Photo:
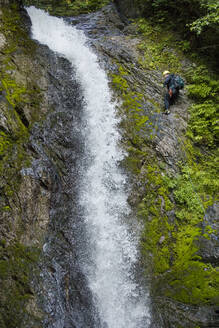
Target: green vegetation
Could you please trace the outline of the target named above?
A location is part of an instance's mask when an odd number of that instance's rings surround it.
[[[139,8],[142,16],[148,18],[154,24],[160,24],[166,29],[180,33],[183,40],[189,42],[191,49],[196,49],[199,53],[199,55],[203,55],[216,69],[218,69],[217,62],[217,56],[219,49],[218,41],[219,35],[219,30],[218,26],[219,22],[219,6],[217,0],[193,0],[189,1],[185,0],[157,0],[153,1],[147,0],[134,0],[135,5]]]
[[[145,69],[165,70],[176,71],[180,73],[182,72],[182,66],[181,61],[183,57],[182,51],[187,49],[188,43],[177,40],[173,33],[167,33],[160,25],[154,26],[148,21],[143,18],[136,20],[135,24],[142,37],[142,41],[138,47],[141,52],[142,56],[140,60],[141,65]]]
[[[139,215],[145,223],[145,229],[142,240],[142,251],[146,258],[152,261],[146,264],[151,268],[154,280],[152,293],[156,296],[162,295],[182,302],[196,305],[205,304],[219,304],[218,290],[219,286],[219,271],[209,263],[204,263],[199,253],[200,239],[209,239],[210,234],[214,232],[210,226],[204,226],[203,222],[206,209],[217,200],[219,183],[217,176],[218,172],[216,164],[218,156],[217,148],[218,136],[218,95],[219,86],[216,75],[209,72],[206,66],[199,62],[195,66],[191,64],[183,68],[182,61],[184,52],[188,53],[190,48],[187,42],[177,40],[170,32],[143,19],[138,19],[137,25],[142,37],[142,41],[139,46],[142,56],[139,63],[146,69],[154,69],[162,71],[167,68],[171,71],[176,71],[187,78],[187,92],[193,103],[189,110],[191,115],[187,132],[187,138],[181,141],[182,150],[185,154],[183,163],[179,163],[179,173],[175,178],[165,169],[165,165],[161,165],[152,154],[145,153],[145,164],[141,170],[145,175],[140,177],[147,186],[147,192],[139,206]],[[143,162],[139,150],[132,150],[131,157],[139,158],[139,162]]]
[[[176,72],[185,76],[187,80],[187,84],[186,88],[188,92],[188,96],[192,99],[193,103],[189,110],[191,117],[189,124],[188,136],[198,145],[204,145],[213,148],[215,148],[217,144],[219,135],[218,131],[219,111],[219,87],[218,76],[210,72],[207,67],[197,58],[197,54],[193,54],[193,60],[196,60],[197,64],[184,67],[182,65],[183,56],[188,53],[190,48],[187,42],[177,40],[175,36],[158,25],[156,27],[152,25],[145,19],[138,19],[136,23],[138,29],[141,33],[143,37],[142,41],[139,45],[139,49],[143,53],[140,62],[144,69],[156,69],[162,71],[166,68],[172,72]]]
[[[205,15],[199,18],[193,22],[189,25],[191,31],[195,31],[199,36],[203,32],[205,28],[214,27],[212,28],[217,28],[219,23],[219,6],[218,2],[214,1],[206,1],[201,3],[201,9],[204,11]]]
[[[156,164],[154,159],[152,164],[147,164],[144,170],[145,172],[144,180],[147,184],[147,193],[139,205],[139,215],[145,222],[145,228],[142,240],[142,248],[145,259],[149,259],[148,254],[152,254],[150,266],[154,278],[152,293],[156,296],[162,296],[169,297],[181,302],[198,305],[203,304],[219,304],[218,290],[219,286],[219,271],[209,263],[203,263],[201,257],[198,252],[199,248],[199,238],[209,238],[210,234],[215,232],[208,226],[203,227],[203,219],[206,208],[213,203],[213,199],[204,192],[205,188],[203,181],[196,182],[196,174],[200,174],[198,168],[182,166],[180,172],[176,178],[169,175]],[[218,186],[214,186],[216,190],[212,190],[212,196],[214,196]],[[174,218],[169,214],[174,210]]]
[[[105,5],[109,4],[109,0],[25,0],[24,2],[26,6],[34,5],[39,8],[41,8],[49,12],[50,14],[60,16],[73,16],[81,14],[89,13],[100,9]]]
[[[0,244],[0,278],[2,287],[0,293],[0,326],[4,328],[21,328],[23,321],[28,316],[26,305],[33,296],[30,285],[30,278],[31,272],[39,256],[39,252],[36,248],[26,247],[19,242],[22,227],[17,224],[17,220],[22,219],[22,214],[17,197],[21,181],[21,169],[30,164],[31,158],[30,154],[27,149],[27,145],[29,137],[29,131],[33,124],[40,117],[39,107],[41,96],[39,88],[33,78],[28,78],[32,73],[32,67],[30,64],[30,58],[33,58],[35,51],[35,43],[31,41],[25,28],[21,23],[22,19],[17,3],[13,2],[10,6],[3,6],[1,9],[0,22],[0,33],[4,36],[7,41],[4,47],[1,48],[1,53],[0,62],[1,66],[0,77],[0,108],[1,114],[0,127],[0,202],[2,231],[7,235],[7,231],[11,231],[10,235],[12,240],[5,241],[1,239]]]
[[[187,77],[189,84],[187,88],[189,96],[193,99],[194,103],[190,109],[191,118],[190,121],[190,131],[188,131],[188,135],[192,138],[194,142],[200,145],[204,145],[212,148],[216,147],[218,141],[219,135],[218,127],[219,115],[219,82],[216,75],[210,74],[206,66],[200,65],[195,68],[191,68],[191,69],[187,71]]]
[[[0,30],[5,36],[7,40],[7,44],[2,51],[1,60],[0,85],[0,91],[5,100],[1,102],[1,109],[6,121],[6,127],[2,126],[0,134],[0,174],[4,182],[1,191],[2,196],[6,203],[2,208],[8,208],[8,198],[18,190],[20,181],[20,170],[29,163],[29,157],[26,151],[25,145],[29,137],[29,130],[35,120],[39,117],[38,108],[41,98],[39,89],[33,81],[29,82],[26,78],[23,82],[18,73],[18,77],[11,72],[17,72],[17,67],[13,57],[17,50],[22,48],[24,53],[30,55],[35,52],[35,44],[29,38],[26,31],[22,27],[20,23],[21,19],[17,6],[13,4],[12,8],[6,7],[2,9],[3,13],[0,19]],[[28,106],[29,120],[26,117],[23,109]]]
[[[162,0],[150,1],[136,0],[143,10],[156,22],[156,26],[146,19],[140,19],[136,22],[141,40],[139,47],[140,55],[139,62],[141,67],[150,73],[154,70],[161,71],[168,69],[180,73],[187,80],[187,92],[193,103],[190,109],[190,120],[187,132],[180,142],[185,159],[178,165],[176,177],[169,171],[166,163],[157,157],[152,146],[156,125],[145,111],[143,106],[146,102],[153,108],[153,112],[159,113],[161,107],[152,96],[148,99],[138,86],[138,81],[133,80],[134,68],[125,64],[118,66],[118,71],[111,76],[112,86],[122,101],[121,114],[122,118],[121,127],[124,132],[124,142],[129,154],[125,164],[132,170],[146,190],[143,195],[139,193],[136,197],[138,205],[138,214],[145,226],[142,236],[142,257],[146,268],[151,270],[153,279],[152,284],[152,295],[171,298],[184,303],[198,305],[202,304],[213,305],[218,304],[219,272],[217,267],[203,261],[200,250],[200,240],[208,241],[215,232],[210,225],[205,224],[205,210],[216,201],[218,196],[217,164],[218,120],[217,112],[218,104],[218,78],[197,57],[193,50],[199,46],[209,50],[208,53],[214,60],[216,45],[215,39],[219,32],[212,33],[217,23],[217,7],[214,1],[202,1],[206,6],[200,6],[200,0],[184,1],[170,1]],[[23,54],[32,55],[36,46],[28,38],[26,32],[21,26],[20,14],[14,5],[13,12],[7,8],[3,8],[0,30],[7,38],[7,45],[1,52],[0,90],[2,95],[1,110],[6,120],[5,126],[1,126],[0,140],[1,207],[4,217],[10,213],[10,205],[14,195],[19,188],[20,180],[20,171],[30,160],[26,147],[32,123],[37,119],[40,99],[39,89],[33,83],[25,82],[12,73],[17,70],[14,58],[21,48]],[[32,296],[29,279],[31,271],[38,258],[38,251],[16,242],[7,245],[2,240],[0,248],[0,277],[4,285],[4,291],[0,293],[0,304],[3,309],[0,314],[0,327],[18,328],[21,324],[26,303]],[[26,5],[35,4],[57,15],[76,15],[98,9],[109,1],[59,1],[51,0],[43,1],[26,0]],[[182,65],[185,53],[197,63]],[[184,33],[185,39],[174,36],[170,29]],[[30,116],[27,120],[24,108],[28,106]],[[210,38],[205,37],[211,32]]]
[[[132,80],[133,71],[120,65],[117,73],[112,76],[112,86],[123,101],[121,116],[125,115],[121,124],[124,129],[125,144],[129,154],[125,164],[128,166],[146,188],[144,195],[136,195],[138,206],[138,216],[146,224],[142,237],[142,259],[145,263],[146,271],[150,267],[152,280],[152,295],[165,297],[189,304],[198,305],[219,305],[218,291],[219,287],[219,272],[217,267],[203,261],[200,251],[200,241],[209,240],[214,231],[211,226],[205,224],[205,213],[208,207],[217,201],[219,182],[216,178],[218,174],[217,166],[218,118],[218,87],[217,76],[211,73],[203,63],[197,59],[197,55],[192,56],[197,64],[188,61],[183,65],[185,58],[185,52],[191,58],[189,43],[181,40],[161,26],[155,26],[145,19],[138,19],[135,23],[140,33],[141,42],[138,47],[140,54],[139,63],[147,72],[168,70],[180,73],[186,80],[187,93],[193,104],[189,109],[190,119],[186,135],[178,142],[182,149],[184,161],[178,164],[178,173],[175,177],[168,169],[166,163],[158,159],[151,146],[151,139],[153,143],[152,129],[153,125],[149,117],[144,114],[143,105],[147,99],[138,90]],[[155,110],[159,112],[159,106],[152,97],[149,101]]]
[[[141,145],[145,140],[137,133],[145,127],[146,123],[149,119],[147,115],[145,115],[142,106],[143,100],[143,96],[141,93],[137,92],[133,84],[131,88],[128,84],[127,79],[130,74],[125,68],[120,65],[118,69],[118,73],[111,76],[112,80],[112,87],[116,90],[117,94],[123,99],[121,111],[122,109],[123,122],[122,120],[121,126],[124,130],[124,132],[128,139],[131,134],[132,136],[132,142],[136,145]]]
[[[30,287],[30,274],[33,264],[37,261],[39,257],[39,253],[37,249],[23,246],[22,244],[16,243],[12,245],[6,246],[5,242],[1,240],[0,247],[0,275],[1,285],[5,287],[1,289],[0,294],[0,306],[1,310],[0,315],[0,323],[1,327],[14,328],[19,328],[23,320],[25,315],[27,315],[25,308],[26,301],[33,297],[33,293]]]
[[[201,183],[194,185],[195,173],[189,167],[182,167],[181,173],[175,178],[161,172],[157,165],[147,167],[146,176],[149,192],[148,194],[139,205],[139,215],[148,221],[146,222],[142,245],[144,253],[148,254],[148,252],[153,253],[153,259],[152,272],[157,280],[154,284],[153,294],[174,298],[179,301],[192,304],[219,304],[218,292],[219,284],[219,275],[217,268],[213,268],[211,264],[202,262],[201,256],[198,255],[199,244],[198,242],[200,237],[208,239],[210,234],[214,232],[210,226],[206,226],[204,230],[202,229],[204,212],[208,205],[212,205],[212,200],[207,199],[203,202],[202,197],[207,195],[194,189],[205,186]],[[169,217],[168,212],[174,208],[175,216],[174,220]]]

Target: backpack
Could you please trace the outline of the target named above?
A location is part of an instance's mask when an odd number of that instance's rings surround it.
[[[174,75],[173,79],[174,87],[179,89],[179,90],[184,88],[184,80],[178,75]]]

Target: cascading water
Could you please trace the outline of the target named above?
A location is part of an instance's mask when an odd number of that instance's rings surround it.
[[[147,303],[147,293],[141,293],[141,288],[135,281],[133,270],[138,259],[137,245],[138,241],[138,234],[132,232],[126,221],[130,211],[127,202],[127,194],[125,190],[127,177],[119,170],[119,163],[124,157],[122,150],[118,148],[120,136],[117,130],[118,119],[115,112],[115,105],[111,100],[107,77],[104,71],[99,66],[96,55],[92,52],[86,44],[87,40],[83,32],[65,23],[63,19],[50,16],[42,10],[31,7],[27,9],[32,22],[32,30],[33,38],[46,45],[55,52],[68,59],[77,72],[77,78],[81,85],[85,100],[83,109],[86,122],[83,133],[86,139],[86,165],[82,166],[82,180],[80,184],[80,205],[83,209],[88,239],[82,263],[84,273],[87,277],[95,306],[99,314],[100,322],[95,327],[118,328],[148,328],[150,322]]]

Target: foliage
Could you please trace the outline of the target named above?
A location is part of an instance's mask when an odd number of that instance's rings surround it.
[[[109,0],[24,0],[24,2],[26,6],[35,5],[35,6],[43,9],[48,11],[49,13],[53,15],[64,16],[73,16],[81,14],[89,13],[100,9],[105,5],[109,4]]]
[[[149,17],[151,17],[151,15],[160,22],[164,22],[166,19],[171,25],[175,19],[175,25],[178,24],[180,28],[185,27],[189,23],[187,27],[191,26],[191,30],[193,30],[199,34],[201,33],[204,27],[217,25],[219,21],[219,11],[218,13],[219,6],[217,0],[189,0],[191,1],[183,0],[156,0],[152,1],[146,0],[136,0],[136,5],[140,6],[143,13]]]
[[[3,180],[1,187],[1,200],[5,199],[6,204],[1,204],[3,210],[9,209],[8,199],[16,192],[19,187],[20,179],[20,172],[21,168],[29,163],[29,157],[26,150],[25,145],[29,137],[29,130],[31,127],[31,123],[35,121],[39,115],[38,108],[41,97],[39,89],[34,82],[29,82],[22,83],[12,72],[18,71],[13,57],[17,50],[22,48],[24,55],[28,53],[29,56],[33,54],[35,50],[35,44],[29,38],[26,31],[20,24],[21,17],[17,6],[13,4],[13,8],[5,7],[2,10],[0,31],[4,34],[7,39],[7,43],[2,51],[1,60],[0,85],[0,90],[2,95],[1,110],[2,114],[6,121],[6,128],[0,132],[0,174]],[[28,106],[29,114],[29,119],[28,121],[23,111],[24,106]],[[28,81],[28,79],[23,80]]]
[[[193,100],[193,105],[189,108],[190,114],[189,129],[187,134],[197,145],[204,145],[212,148],[216,147],[218,140],[218,135],[219,107],[218,103],[219,97],[219,84],[217,75],[210,73],[206,65],[202,64],[188,66],[185,71],[182,66],[183,52],[188,52],[187,45],[183,42],[178,40],[169,32],[158,26],[154,26],[145,19],[137,19],[136,25],[142,37],[142,42],[138,45],[142,55],[140,62],[145,69],[157,69],[161,71],[165,69],[182,74],[186,77],[186,87],[189,97]]]
[[[161,0],[156,0],[152,1],[146,0],[135,0],[135,4],[139,9],[142,17],[148,18],[155,25],[160,25],[165,28],[180,34],[184,41],[189,42],[191,48],[207,59],[208,63],[210,61],[213,67],[218,70],[218,63],[217,59],[218,55],[218,46],[219,30],[218,26],[219,22],[219,6],[217,0]]]
[[[1,120],[0,143],[0,182],[1,186],[0,195],[0,202],[1,216],[4,232],[5,226],[9,232],[12,225],[22,213],[12,213],[11,204],[15,203],[15,207],[19,208],[17,193],[19,191],[21,179],[21,169],[29,164],[30,160],[30,155],[27,149],[27,144],[29,137],[29,131],[35,120],[39,118],[39,104],[41,100],[41,96],[39,88],[33,78],[29,80],[28,75],[31,70],[30,63],[24,60],[33,58],[35,53],[35,43],[30,40],[28,33],[25,28],[21,23],[22,18],[17,4],[15,2],[10,6],[3,6],[1,9],[0,24],[0,31],[5,37],[7,41],[5,45],[1,50],[1,59],[0,86],[1,98],[0,102]],[[17,328],[21,327],[25,316],[27,316],[26,305],[33,295],[30,285],[30,277],[31,271],[38,258],[39,254],[36,248],[27,247],[20,243],[7,240],[7,243],[2,240],[0,242],[0,278],[2,287],[0,293],[0,305],[1,309],[0,318],[0,327]],[[18,240],[18,228],[15,224],[13,230]],[[18,64],[23,61],[25,64],[25,68],[21,69]],[[24,107],[28,113],[28,119],[26,118]]]
[[[203,225],[206,211],[217,199],[218,185],[216,160],[217,156],[216,151],[217,134],[216,125],[216,105],[218,94],[218,83],[216,77],[210,74],[206,66],[200,65],[183,67],[181,62],[184,58],[182,51],[189,52],[190,48],[188,44],[173,37],[171,33],[159,26],[155,26],[144,19],[138,19],[136,24],[140,32],[141,42],[138,47],[142,55],[140,61],[141,66],[150,72],[154,69],[161,71],[167,68],[172,71],[180,72],[186,78],[187,92],[194,103],[190,110],[190,121],[186,139],[179,141],[182,149],[184,161],[178,164],[178,174],[174,176],[168,173],[165,163],[160,163],[153,152],[148,146],[146,137],[136,138],[139,132],[136,122],[130,119],[124,127],[131,141],[128,145],[129,157],[127,161],[134,173],[138,175],[138,183],[146,189],[138,206],[138,216],[144,222],[145,226],[142,236],[142,258],[146,266],[146,270],[151,270],[153,280],[152,295],[168,297],[184,303],[198,305],[212,305],[219,304],[218,292],[219,284],[219,276],[218,269],[203,261],[200,251],[200,240],[209,240],[215,232],[210,225]],[[130,83],[129,72],[121,68],[118,74],[113,75],[113,85],[122,99],[126,115],[130,116],[129,106],[124,105],[128,96],[135,98],[136,91]],[[206,106],[207,103],[211,105],[202,112],[193,106]],[[146,123],[141,125],[141,131],[145,131]],[[202,145],[202,151],[197,146]],[[200,125],[204,121],[206,126]]]
[[[205,8],[207,12],[208,13],[204,16],[199,18],[190,24],[190,27],[191,31],[195,31],[199,36],[202,33],[203,29],[209,26],[218,26],[219,22],[219,5],[218,1],[205,1],[201,3],[201,7]]]
[[[204,64],[195,68],[188,70],[187,74],[188,82],[190,82],[187,88],[189,96],[196,102],[191,106],[190,111],[191,116],[189,124],[190,130],[187,134],[198,144],[202,144],[211,147],[216,147],[218,140],[219,135],[218,131],[219,111],[219,107],[218,103],[219,97],[219,83],[215,76],[211,76]]]
[[[203,187],[202,182],[199,182],[198,191],[200,186],[201,193],[195,190],[194,183],[196,170],[194,168],[181,166],[181,174],[174,178],[160,171],[160,169],[155,163],[147,165],[144,180],[147,181],[147,193],[143,199],[139,206],[139,216],[145,220],[145,230],[142,239],[143,254],[153,262],[151,268],[155,278],[153,292],[156,295],[164,295],[185,303],[196,304],[218,304],[219,302],[217,291],[219,286],[219,275],[217,269],[212,267],[210,264],[202,262],[200,255],[198,255],[199,244],[198,243],[200,237],[207,238],[213,231],[208,228],[203,232],[201,228],[203,218],[205,210],[212,202],[203,202]],[[175,210],[176,214],[174,221],[170,220],[168,212],[173,209]],[[160,193],[161,188],[164,191]],[[151,257],[147,256],[151,253]]]
[[[142,36],[142,42],[138,45],[139,49],[143,55],[140,62],[143,67],[147,69],[157,69],[161,70],[167,69],[174,72],[176,71],[180,73],[182,69],[181,61],[182,55],[180,48],[185,46],[175,38],[173,34],[162,30],[161,26],[154,26],[147,20],[142,18],[135,21],[138,30]]]

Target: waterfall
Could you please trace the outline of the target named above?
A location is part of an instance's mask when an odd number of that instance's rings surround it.
[[[100,67],[96,56],[87,45],[87,39],[83,32],[67,24],[63,19],[50,16],[42,10],[31,7],[27,9],[32,22],[32,37],[48,47],[59,55],[66,58],[76,70],[77,77],[83,91],[84,101],[84,113],[85,121],[82,132],[86,140],[85,150],[86,154],[86,164],[81,167],[83,179],[80,183],[80,205],[83,209],[84,220],[86,227],[88,239],[85,246],[85,256],[82,262],[82,268],[88,280],[89,287],[93,296],[93,301],[99,315],[101,328],[148,328],[150,323],[147,301],[148,295],[135,280],[134,268],[138,260],[138,229],[132,229],[128,223],[130,211],[127,201],[127,177],[118,166],[126,154],[118,147],[120,136],[117,127],[119,119],[116,115],[116,104],[112,102],[106,74]]]

